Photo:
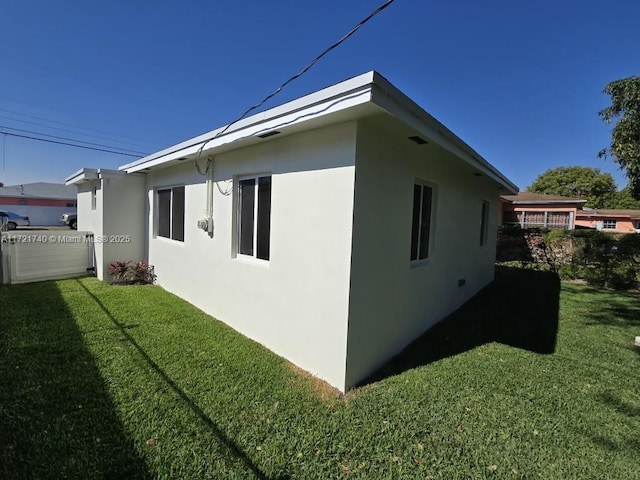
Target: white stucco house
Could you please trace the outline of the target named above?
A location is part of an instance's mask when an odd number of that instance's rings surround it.
[[[369,72],[158,152],[114,170],[84,169],[70,176],[66,183],[78,186],[78,227],[106,240],[96,244],[97,277],[109,281],[108,264],[113,261],[147,259],[155,268],[157,283],[344,392],[359,383],[434,324],[456,309],[493,279],[497,220],[501,194],[517,193],[517,187],[453,133],[376,72]],[[129,236],[130,242],[110,242],[121,237]]]

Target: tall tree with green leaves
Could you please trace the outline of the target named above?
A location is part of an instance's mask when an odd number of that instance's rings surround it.
[[[531,192],[580,198],[587,200],[586,206],[593,208],[602,208],[609,204],[617,189],[615,181],[610,173],[602,173],[598,168],[575,166],[569,167],[559,167],[548,170],[537,177],[527,190]]]
[[[640,77],[635,76],[611,82],[604,88],[603,93],[610,95],[612,104],[597,113],[608,124],[615,123],[611,133],[611,145],[598,153],[599,157],[611,156],[620,166],[625,171],[628,178],[631,195],[636,199],[640,199]]]
[[[629,209],[640,210],[640,200],[635,199],[631,194],[629,186],[627,186],[614,194],[610,201],[603,205],[603,208],[618,209]]]

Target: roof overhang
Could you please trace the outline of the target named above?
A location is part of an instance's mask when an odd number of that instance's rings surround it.
[[[504,200],[515,205],[521,205],[525,204],[530,205],[544,205],[567,204],[586,204],[587,200],[530,200],[529,201],[525,200],[514,200],[512,201],[508,200]]]
[[[118,169],[127,173],[142,172],[165,167],[196,159],[201,155],[212,155],[270,140],[272,136],[279,137],[322,126],[365,117],[384,112],[413,129],[428,141],[450,151],[469,164],[480,173],[494,180],[509,193],[516,193],[518,188],[478,153],[379,74],[371,71],[287,103],[249,117],[229,126],[224,126],[122,166]]]
[[[91,181],[112,177],[125,175],[121,170],[103,169],[84,168],[77,171],[65,179],[65,185],[77,185]]]

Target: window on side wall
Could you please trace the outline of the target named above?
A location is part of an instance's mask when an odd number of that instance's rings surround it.
[[[166,188],[157,190],[157,236],[171,239],[179,241],[184,241],[184,223],[185,201],[185,186]]]
[[[96,210],[97,202],[97,186],[93,186],[91,192],[91,210]]]
[[[430,243],[432,220],[433,196],[434,188],[428,185],[415,183],[413,191],[413,201],[412,224],[411,241],[410,258],[411,262],[428,259],[430,254]]]
[[[263,260],[270,260],[270,228],[271,206],[271,175],[256,175],[254,176],[243,176],[238,179],[237,232],[237,251],[239,255],[251,257]]]
[[[487,244],[488,236],[489,211],[490,205],[488,201],[482,201],[481,215],[480,238],[480,246],[484,246]]]
[[[603,223],[603,229],[611,230],[615,230],[617,227],[617,221],[615,220],[604,220]]]

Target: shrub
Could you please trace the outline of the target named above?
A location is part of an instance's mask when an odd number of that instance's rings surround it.
[[[122,284],[126,285],[135,284],[152,284],[156,281],[156,276],[154,272],[154,267],[148,264],[144,259],[135,263],[128,261],[118,261],[111,264],[109,266],[110,273],[114,284]]]

